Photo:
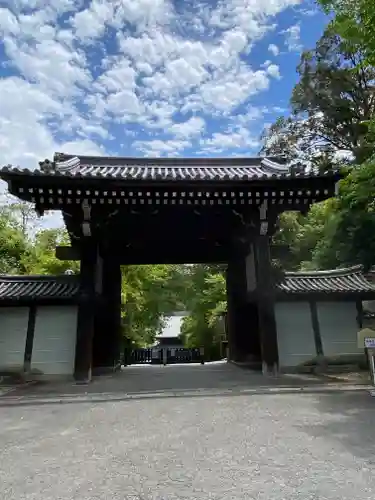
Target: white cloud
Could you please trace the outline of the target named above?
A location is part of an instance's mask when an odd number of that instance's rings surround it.
[[[84,54],[80,52],[73,52],[60,43],[52,39],[39,41],[36,45],[21,44],[16,38],[6,38],[4,43],[6,52],[8,56],[13,62],[22,75],[30,81],[38,84],[38,88],[46,92],[50,95],[64,96],[65,97],[80,94],[82,88],[88,89],[91,82],[91,76],[89,71],[86,67],[86,62]]]
[[[211,151],[215,153],[220,153],[229,149],[232,150],[244,150],[248,153],[258,149],[260,145],[259,140],[254,137],[250,134],[249,130],[242,126],[238,126],[233,130],[229,130],[224,133],[214,133],[211,137],[201,140],[202,152]]]
[[[276,79],[281,79],[280,70],[278,65],[272,64],[267,67],[267,74]]]
[[[278,46],[274,44],[270,44],[268,47],[268,51],[272,53],[275,56],[279,55],[280,51]]]
[[[106,0],[92,0],[86,8],[74,14],[71,19],[71,26],[73,27],[75,36],[82,41],[89,42],[101,37],[105,32],[107,28],[122,29],[126,23],[136,27],[139,31],[143,31],[148,26],[152,26],[166,23],[170,17],[172,9],[171,3],[167,0],[113,0],[109,2]]]
[[[186,138],[201,134],[205,128],[205,121],[199,117],[193,116],[188,120],[182,123],[174,123],[168,130],[168,132],[178,137]]]
[[[297,52],[301,51],[302,47],[302,45],[300,41],[300,37],[301,27],[299,23],[296,24],[281,32],[285,35],[285,43],[287,47],[290,52]]]
[[[0,80],[0,164],[18,164],[24,167],[35,167],[41,159],[52,156],[53,152],[64,146],[63,141],[57,141],[47,123],[64,116],[68,121],[74,112],[68,107],[64,108],[64,103],[56,100],[42,92],[38,87],[16,77]],[[67,145],[82,151],[100,152],[100,148],[88,139],[82,140],[78,138]]]
[[[251,52],[255,44],[276,27],[275,16],[286,8],[299,5],[302,0],[219,0],[213,4],[196,0],[182,2],[176,13],[173,0],[50,0],[7,0],[0,9],[0,33],[5,53],[0,75],[0,163],[15,163],[27,167],[36,166],[39,160],[51,156],[55,150],[85,153],[117,153],[123,148],[127,154],[165,155],[182,154],[188,149],[199,154],[253,150],[257,144],[255,137],[263,126],[265,110],[252,105],[252,98],[268,90],[272,78],[280,78],[280,68],[268,60],[258,69],[251,65]],[[284,32],[291,49],[299,42],[299,24]],[[275,56],[280,49],[272,43],[268,50]]]
[[[94,0],[90,3],[89,7],[76,13],[71,20],[71,24],[74,30],[74,33],[77,38],[81,40],[91,40],[100,37],[105,31],[106,25],[111,18],[113,18],[114,12],[114,4],[98,0]]]
[[[135,146],[138,150],[142,152],[148,156],[158,157],[159,156],[176,156],[183,150],[191,145],[190,141],[184,140],[151,140],[149,141],[135,141]]]

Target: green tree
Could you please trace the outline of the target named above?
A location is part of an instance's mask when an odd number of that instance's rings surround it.
[[[330,266],[334,257],[339,265],[345,265],[362,264],[367,269],[375,264],[375,161],[369,161],[353,169],[350,173],[340,184],[340,191],[335,206],[335,218],[331,225],[327,225],[325,236],[317,245],[313,254],[313,259],[325,267]]]
[[[123,277],[122,288],[123,320],[124,324],[124,334],[134,345],[143,346],[150,345],[155,341],[155,337],[160,333],[165,323],[165,319],[168,314],[177,310],[183,310],[185,306],[184,302],[186,291],[186,274],[182,266],[162,265],[155,265],[143,266],[122,266],[122,273]]]
[[[0,212],[0,273],[9,274],[24,274],[26,270],[24,260],[30,253],[32,249],[28,240],[20,228],[18,222],[11,212],[1,207]]]
[[[330,25],[345,39],[361,47],[361,49],[366,58],[366,63],[370,66],[375,67],[375,3],[371,0],[318,0],[318,2],[324,9],[328,13],[333,13],[335,17]],[[364,123],[369,128],[368,139],[369,142],[375,142],[375,120],[373,115],[369,120]],[[358,70],[360,73],[360,66]]]
[[[367,122],[374,116],[374,84],[375,70],[366,60],[366,55],[360,45],[342,38],[330,25],[317,43],[315,49],[303,53],[298,67],[299,81],[293,90],[290,102],[291,106],[291,116],[279,118],[269,129],[265,130],[262,137],[263,141],[262,154],[273,155],[284,155],[292,162],[307,161],[322,169],[330,168],[335,163],[342,163],[342,157],[337,160],[337,153],[343,151],[350,153],[356,162],[362,162],[372,155],[375,143],[369,139]]]
[[[69,245],[69,238],[67,232],[62,228],[55,228],[53,229],[45,229],[38,231],[32,241],[32,249],[24,259],[25,271],[29,274],[39,274],[43,275],[50,274],[54,275],[59,274],[63,274],[66,270],[71,270],[77,274],[79,271],[79,261],[62,261],[56,258],[55,253],[56,245]]]
[[[353,40],[356,44],[360,45],[367,56],[369,64],[375,65],[375,3],[371,0],[318,0],[318,2],[324,9],[328,13],[333,13],[335,17],[332,24],[337,32],[343,37],[349,40]]]
[[[220,351],[221,331],[219,323],[219,319],[226,310],[226,285],[222,266],[195,265],[190,268],[190,288],[189,293],[186,299],[187,307],[191,314],[183,320],[181,328],[184,344],[189,347],[204,347],[205,351],[206,357],[210,359],[217,359],[220,355]]]
[[[273,244],[275,248],[282,247],[284,250],[282,256],[279,260],[279,267],[285,270],[294,271],[312,269],[326,268],[330,266],[334,267],[339,264],[332,247],[329,246],[327,242],[331,238],[335,231],[338,217],[337,214],[337,200],[332,198],[323,202],[314,204],[305,216],[297,212],[286,212],[280,215],[279,229],[276,233],[273,239]],[[323,248],[323,244],[327,253],[316,253],[317,248]]]

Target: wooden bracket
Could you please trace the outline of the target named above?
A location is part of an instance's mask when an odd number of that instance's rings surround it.
[[[89,237],[92,235],[91,228],[91,205],[90,205],[88,200],[84,199],[81,206],[82,207],[83,215],[82,229],[82,233],[84,237]]]

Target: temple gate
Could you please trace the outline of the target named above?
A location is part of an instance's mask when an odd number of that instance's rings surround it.
[[[121,325],[121,265],[168,263],[227,263],[228,335],[230,358],[235,360],[249,354],[261,360],[264,372],[275,372],[278,367],[278,351],[274,304],[274,279],[271,266],[270,239],[276,229],[278,216],[285,210],[307,211],[311,204],[334,196],[339,176],[337,172],[319,173],[294,171],[278,158],[131,158],[80,156],[56,153],[53,160],[40,162],[39,169],[31,170],[8,166],[0,170],[0,177],[8,183],[9,192],[23,200],[34,203],[38,215],[48,210],[61,210],[72,246],[56,248],[57,257],[64,260],[80,260],[80,296],[77,331],[75,376],[78,381],[90,380],[92,371],[113,368],[120,351]],[[256,306],[247,303],[248,294],[255,291],[257,299]]]

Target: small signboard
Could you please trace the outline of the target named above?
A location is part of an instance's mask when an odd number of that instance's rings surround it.
[[[375,338],[375,330],[373,330],[369,328],[363,328],[357,332],[357,344],[359,349],[363,349],[366,347],[365,344],[365,339],[370,339]]]
[[[364,340],[365,347],[369,349],[375,349],[375,338],[366,337]]]

